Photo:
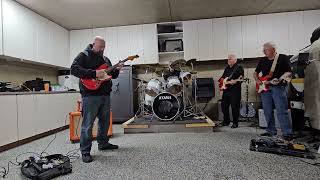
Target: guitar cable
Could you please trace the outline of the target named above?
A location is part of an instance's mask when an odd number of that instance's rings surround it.
[[[7,177],[10,171],[10,164],[18,167],[21,166],[22,162],[18,161],[18,158],[23,155],[30,154],[36,155],[40,157],[43,157],[44,152],[45,153],[48,155],[50,154],[45,151],[49,148],[49,147],[54,141],[56,139],[57,135],[58,132],[56,132],[53,139],[50,141],[44,149],[45,150],[42,150],[40,154],[35,152],[28,152],[22,153],[16,156],[15,161],[16,162],[8,161],[7,166],[8,167],[0,166],[0,170],[3,169],[0,172],[0,177],[5,178]],[[65,155],[66,156],[70,159],[70,161],[70,162],[74,162],[76,160],[80,158],[81,157],[79,153],[75,152],[80,150],[80,148],[76,148],[67,152]],[[65,126],[66,124],[66,119],[65,121]],[[75,160],[73,161],[71,161],[71,160]],[[67,115],[66,116],[67,118]]]

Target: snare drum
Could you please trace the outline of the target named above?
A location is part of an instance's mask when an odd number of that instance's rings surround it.
[[[168,77],[167,82],[167,91],[170,92],[170,93],[175,95],[181,92],[182,90],[182,85],[178,77],[176,76],[170,76],[172,77]]]
[[[151,79],[148,83],[146,89],[146,94],[147,94],[152,97],[154,97],[158,95],[162,90],[162,83],[157,79]]]

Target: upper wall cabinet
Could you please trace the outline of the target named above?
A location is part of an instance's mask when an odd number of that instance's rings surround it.
[[[142,36],[143,42],[143,56],[144,64],[155,64],[159,62],[158,49],[157,27],[156,25],[157,24],[144,24],[142,28],[143,28],[143,38]]]
[[[197,21],[184,21],[183,24],[183,41],[184,55],[184,59],[188,60],[189,59],[196,58],[197,60],[199,52],[198,49],[198,38],[197,25]]]
[[[28,60],[35,60],[36,54],[36,29],[37,25],[35,19],[36,19],[36,15],[26,8],[13,1],[9,0],[3,0],[3,34],[4,54],[8,56],[20,58]]]
[[[121,59],[121,60],[126,58],[130,52],[130,26],[120,26],[122,27],[118,27],[118,58]],[[129,65],[129,62],[126,62],[126,65]]]
[[[231,18],[227,18],[227,23],[228,41],[228,54],[233,53],[231,54],[235,54],[238,58],[242,57],[242,41],[243,43],[242,36],[242,32],[241,25],[242,27],[241,21],[241,17],[229,17]]]
[[[106,42],[106,47],[104,53],[105,57],[106,56],[110,59],[112,64],[115,64],[131,55],[137,55],[141,56],[133,61],[127,61],[125,65],[148,64],[154,64],[159,62],[156,24],[145,24],[143,25],[124,26],[118,27],[114,27],[100,28],[80,30],[74,30],[70,31],[70,62],[72,62],[77,55],[86,48],[88,44],[92,42],[95,36],[100,36],[104,38]]]
[[[67,67],[69,64],[69,32],[60,26],[44,18],[30,10],[11,0],[2,0],[3,28],[3,54],[8,56],[51,65],[62,67]]]
[[[52,44],[47,42],[50,42],[51,22],[45,18],[41,17],[42,16],[37,16],[37,21],[38,21],[36,29],[37,29],[36,46],[36,55],[35,59],[40,62],[50,64],[55,64],[57,63],[52,60],[54,59],[48,58],[51,54],[51,48],[53,48]]]
[[[200,20],[196,21],[197,23],[198,41],[198,50],[199,54],[198,59],[201,60],[210,60],[214,59],[213,52],[213,30],[212,19],[203,19],[205,20]]]
[[[116,64],[119,60],[118,53],[118,32],[116,27],[109,27],[111,28],[106,28],[106,38],[105,36],[106,44],[105,55],[110,59],[112,64]]]
[[[202,20],[188,21],[183,22],[183,37],[184,49],[185,53],[184,54],[184,58],[187,60],[194,58],[198,59],[200,61],[207,60],[211,60],[214,58],[213,53],[213,38],[212,19],[206,19]]]
[[[227,26],[227,22],[226,18],[217,18],[213,19],[213,51],[214,59],[226,59],[228,51],[228,37]]]
[[[260,49],[262,50],[262,45],[267,42],[271,42],[270,41],[274,42],[277,46],[277,50],[279,53],[283,53],[287,54],[289,51],[289,18],[288,13],[279,13],[275,14],[268,14],[258,15],[257,19],[258,31],[258,44],[260,45]],[[263,52],[259,50],[259,55],[263,57]]]
[[[2,24],[2,18],[0,18],[0,55],[3,55],[3,30],[2,26],[3,22]],[[0,14],[2,14],[2,3],[0,3]]]
[[[257,57],[261,48],[258,44],[257,22],[257,16],[255,15],[251,15],[253,16],[245,16],[241,17],[242,19],[242,29],[243,47],[243,58]]]
[[[130,26],[130,37],[129,41],[130,49],[129,54],[127,54],[127,56],[134,55],[139,55],[140,57],[132,61],[128,61],[128,64],[146,64],[144,63],[143,48],[144,50],[143,41],[143,26],[141,25],[133,25],[135,26]]]
[[[50,39],[49,44],[50,42],[50,46],[49,51],[50,49],[49,61],[54,65],[64,67],[70,67],[69,61],[69,52],[70,54],[69,45],[69,31],[68,31],[60,26],[52,22],[50,22]]]
[[[74,62],[73,61],[77,56],[80,52],[84,51],[87,46],[91,43],[92,43],[93,32],[92,29],[86,29],[82,30],[74,30],[70,31],[70,63]]]

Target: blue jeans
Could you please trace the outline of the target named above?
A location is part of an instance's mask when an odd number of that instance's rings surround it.
[[[289,120],[288,108],[288,104],[286,88],[285,86],[271,86],[269,90],[269,91],[262,93],[261,94],[262,103],[265,117],[267,122],[267,127],[266,131],[273,135],[274,135],[278,132],[277,131],[275,127],[275,122],[273,112],[273,103],[274,105],[277,113],[277,117],[280,125],[280,127],[284,136],[288,136],[292,135],[292,126]]]
[[[92,130],[94,122],[97,116],[99,120],[98,123],[97,141],[99,145],[102,144],[108,143],[109,139],[107,135],[107,130],[109,129],[110,117],[110,96],[88,96],[82,98],[82,112],[83,120],[81,128],[80,147],[81,152],[82,154],[86,154],[90,153],[92,144]]]

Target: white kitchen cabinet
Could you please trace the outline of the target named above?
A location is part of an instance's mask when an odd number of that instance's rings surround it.
[[[258,45],[262,46],[261,47],[261,51],[259,51],[259,56],[264,56],[262,49],[263,44],[267,42],[273,41],[273,27],[272,29],[273,23],[272,23],[274,16],[271,14],[263,14],[257,16],[258,34]]]
[[[72,63],[73,61],[77,56],[80,52],[84,51],[85,48],[93,41],[92,36],[92,29],[85,29],[83,30],[74,30],[70,31],[70,62]]]
[[[228,54],[235,54],[237,58],[242,58],[242,45],[243,39],[242,41],[241,17],[228,17],[227,19],[227,23],[228,41]]]
[[[145,64],[155,64],[159,62],[158,49],[157,29],[157,28],[156,24],[144,24],[142,27],[143,31],[143,35],[142,39],[143,43],[143,59]]]
[[[197,23],[198,42],[198,59],[201,60],[212,60],[214,59],[213,52],[213,30],[212,19],[205,19],[203,20],[198,20]]]
[[[213,20],[213,51],[214,59],[218,60],[225,59],[227,58],[228,50],[228,42],[227,23],[226,18],[216,18],[214,19]]]
[[[35,118],[39,119],[37,114],[35,101],[36,103],[36,95],[18,95],[17,97],[18,125],[18,139],[20,140],[33,136],[37,134],[37,130],[40,126],[36,123],[39,121]]]
[[[257,16],[255,15],[251,15],[249,16],[242,16],[242,27],[243,47],[243,58],[247,58],[258,57],[259,51],[261,51],[261,46],[258,45],[258,41],[257,24]]]
[[[302,49],[306,46],[304,30],[305,28],[303,24],[303,12],[301,11],[297,11],[299,12],[289,12],[288,14],[289,32],[289,50],[288,54],[292,54],[292,55],[296,54]]]
[[[3,21],[2,23],[3,19],[4,18],[0,18],[0,27],[1,25],[0,30],[0,55],[3,55]],[[2,15],[3,14],[2,11],[3,11],[2,8],[2,3],[0,3],[0,14]]]
[[[272,41],[276,44],[278,53],[288,54],[289,52],[289,21],[289,17],[287,13],[278,13],[274,14],[266,14],[258,15],[257,19],[258,29],[258,43],[261,47],[261,51],[262,49],[264,47],[262,47],[264,43]],[[260,53],[260,56],[264,56],[262,50]]]
[[[4,54],[8,56],[20,58],[28,60],[34,60],[36,56],[36,23],[35,19],[36,19],[35,15],[36,14],[19,4],[14,1],[8,0],[3,0],[2,2],[3,8],[2,6],[3,14],[3,46]]]
[[[273,14],[273,18],[272,31],[273,40],[272,40],[277,46],[277,52],[279,53],[288,54],[289,52],[289,22],[288,14],[286,13],[275,13],[277,14]]]
[[[132,65],[135,64],[144,64],[143,46],[143,29],[142,25],[133,25],[135,26],[130,26],[130,41],[129,39],[130,49],[129,54],[126,55],[128,56],[135,55],[139,55],[140,57],[131,61],[129,59],[128,64]]]
[[[17,121],[17,112],[16,99],[16,95],[2,95],[4,96],[0,96],[0,112],[1,116],[0,121],[1,124],[0,129],[0,146],[1,146],[14,142],[18,140]]]
[[[18,109],[17,107],[18,115],[18,136],[19,140],[20,140],[39,134],[64,126],[69,124],[68,115],[71,112],[75,111],[77,99],[80,97],[78,93],[63,93],[59,94],[43,94],[21,95],[17,95],[17,101]]]
[[[55,62],[51,62],[52,59],[48,57],[50,57],[50,50],[52,46],[52,44],[48,42],[50,42],[50,31],[51,33],[50,21],[45,18],[41,17],[42,16],[37,16],[37,23],[38,21],[36,28],[37,32],[36,45],[36,55],[35,59],[39,62],[49,64],[55,64]]]
[[[188,60],[191,59],[195,58],[198,59],[199,55],[198,47],[199,47],[198,43],[199,43],[198,39],[197,22],[198,21],[184,21],[183,24],[183,41],[184,55],[184,59]]]
[[[320,10],[311,10],[309,11],[303,11],[303,22],[304,32],[304,42],[303,47],[304,47],[310,44],[310,40],[312,33],[316,28],[320,27]]]
[[[49,58],[50,60],[53,64],[54,65],[62,67],[68,67],[69,69],[70,65],[68,60],[69,58],[69,33],[67,30],[60,26],[52,22],[50,22],[50,44],[49,48],[50,52]]]
[[[69,67],[69,31],[35,13],[19,4],[14,1],[8,0],[2,0],[3,9],[2,15],[3,23],[3,53],[4,55],[27,60],[63,67]]]
[[[114,64],[118,63],[119,59],[118,54],[118,31],[116,27],[109,27],[111,28],[106,28],[106,44],[105,55],[110,59],[112,64]]]
[[[118,27],[118,54],[119,60],[122,60],[128,57],[128,55],[130,52],[130,26],[120,26],[122,27]],[[130,65],[129,62],[124,63],[127,65]]]

